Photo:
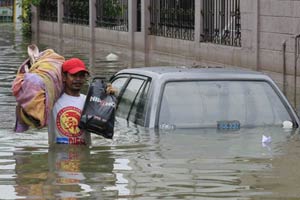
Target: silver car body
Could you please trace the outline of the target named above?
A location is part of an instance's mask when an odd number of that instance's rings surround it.
[[[249,70],[230,68],[211,67],[209,68],[197,68],[181,66],[175,67],[154,67],[132,68],[122,70],[115,74],[111,79],[114,86],[114,81],[120,77],[143,77],[151,82],[149,89],[148,96],[148,102],[146,106],[145,113],[145,127],[154,128],[158,128],[158,120],[162,97],[163,91],[165,84],[171,81],[176,82],[191,80],[194,81],[263,81],[268,83],[274,90],[280,99],[290,116],[293,121],[294,127],[298,127],[299,123],[299,119],[296,113],[285,96],[280,89],[272,79],[267,75],[262,73]],[[122,90],[122,87],[117,89]]]

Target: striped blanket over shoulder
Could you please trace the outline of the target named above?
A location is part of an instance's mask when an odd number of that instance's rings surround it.
[[[16,117],[15,132],[23,132],[29,129],[29,127],[42,128],[47,125],[48,118],[55,102],[61,95],[63,88],[61,69],[62,64],[65,60],[64,57],[56,53],[51,48],[37,54],[37,55],[34,59],[30,58],[25,61],[19,68],[16,77],[13,82],[12,87],[12,91],[17,101],[16,112]]]

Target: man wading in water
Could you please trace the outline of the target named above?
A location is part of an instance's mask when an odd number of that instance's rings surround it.
[[[83,86],[89,73],[83,61],[77,58],[72,58],[65,61],[62,66],[63,77],[64,87],[64,92],[54,105],[48,125],[48,137],[50,145],[55,143],[60,144],[78,144],[91,145],[91,137],[90,133],[80,130],[78,126],[79,124],[81,113],[85,103],[86,95],[80,93]],[[108,85],[107,90],[106,88],[107,93],[113,93],[113,89],[111,85]]]

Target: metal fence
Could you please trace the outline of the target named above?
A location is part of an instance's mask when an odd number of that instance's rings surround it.
[[[64,14],[63,19],[64,23],[79,24],[88,25],[89,23],[89,0],[64,0]]]
[[[57,0],[41,0],[40,5],[40,18],[41,20],[50,21],[57,21]]]
[[[188,40],[194,40],[194,28],[195,18],[194,14],[195,8],[195,0],[151,0],[150,5],[150,34],[153,35],[166,37],[173,38]]]
[[[122,31],[128,31],[128,0],[97,0],[96,3],[96,26],[98,27],[105,28],[113,30]]]
[[[0,0],[0,23],[7,22],[13,22],[14,8],[14,0]]]
[[[141,6],[142,8],[141,1],[142,0],[137,0],[137,20],[136,18],[137,22],[137,30],[135,31],[140,32],[142,28],[141,26],[143,25],[141,24],[142,22],[141,23],[142,13],[141,8],[142,10]]]
[[[202,23],[201,42],[208,42],[218,44],[233,46],[241,46],[241,27],[240,0],[201,0],[202,6],[201,14],[202,18]],[[150,7],[148,8],[150,12],[150,34],[153,35],[166,37],[193,41],[195,32],[195,0],[150,0]],[[128,31],[128,0],[96,0],[96,26],[98,27],[120,31]],[[82,24],[89,25],[89,0],[64,0],[64,14],[63,19],[64,23]],[[42,0],[40,7],[40,20],[57,21],[57,0]],[[137,0],[137,5],[137,31],[141,31],[141,0]],[[13,2],[13,0],[0,0],[0,3],[7,2]]]
[[[209,42],[219,44],[234,46],[241,46],[241,35],[240,4],[240,0],[203,0],[202,12],[203,22],[203,32],[201,36],[203,42]]]

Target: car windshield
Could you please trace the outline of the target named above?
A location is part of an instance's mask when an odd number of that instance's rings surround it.
[[[186,81],[182,82],[168,82],[165,86],[160,109],[159,122],[159,126],[166,125],[173,125],[177,128],[190,128],[213,127],[218,127],[220,122],[233,122],[238,123],[238,127],[247,127],[273,125],[281,125],[285,121],[292,121],[290,115],[279,97],[271,86],[267,82],[261,81]]]

